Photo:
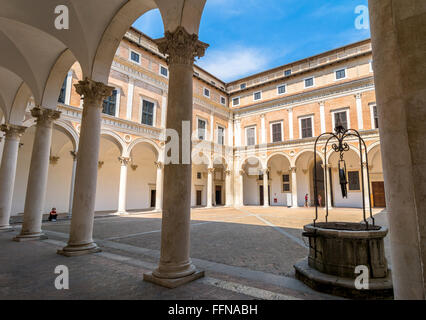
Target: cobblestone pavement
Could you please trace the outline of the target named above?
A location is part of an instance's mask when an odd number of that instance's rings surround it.
[[[43,226],[49,240],[17,243],[10,240],[21,228],[18,223],[14,232],[0,233],[0,299],[275,299],[330,299],[334,297],[312,291],[294,278],[293,264],[307,255],[307,245],[301,234],[303,225],[311,223],[314,213],[313,208],[290,209],[279,207],[264,208],[260,207],[224,208],[220,207],[212,209],[193,209],[191,215],[191,256],[195,265],[206,272],[206,277],[173,290],[167,289],[142,281],[142,274],[155,268],[159,258],[161,227],[161,213],[144,212],[122,216],[99,216],[95,219],[94,239],[102,249],[102,253],[70,258],[57,255],[55,251],[65,245],[68,238],[70,220],[62,220],[55,223],[45,222]],[[328,220],[357,222],[362,220],[362,211],[357,209],[332,209]],[[56,265],[67,265],[70,273],[70,290],[56,290],[54,286]],[[380,222],[386,223],[385,212],[373,211]],[[320,216],[324,217],[324,210],[320,209]]]

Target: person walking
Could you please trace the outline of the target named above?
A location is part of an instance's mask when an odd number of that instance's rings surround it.
[[[303,206],[308,207],[309,207],[308,202],[308,194],[306,194],[305,197],[305,205]]]

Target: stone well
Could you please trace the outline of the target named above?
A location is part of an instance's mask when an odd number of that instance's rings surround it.
[[[391,276],[384,251],[384,239],[389,229],[379,226],[368,225],[361,223],[331,222],[321,222],[304,226],[304,236],[309,238],[309,256],[295,265],[296,277],[303,282],[316,290],[350,298],[358,298],[362,299],[373,298],[389,298],[393,296]],[[355,278],[360,275],[354,272],[357,266],[367,266],[369,271],[369,288],[360,290],[355,287]]]

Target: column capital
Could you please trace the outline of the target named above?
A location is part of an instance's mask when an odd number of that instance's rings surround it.
[[[228,169],[226,171],[225,169],[225,173],[227,176],[231,175],[232,171]]]
[[[26,127],[17,125],[9,124],[2,124],[0,127],[0,131],[2,131],[6,134],[3,135],[7,138],[20,138],[24,133],[26,129]]]
[[[297,167],[290,167],[289,170],[290,168],[290,172],[294,173],[293,172],[295,173],[297,169]]]
[[[163,169],[164,167],[164,163],[160,161],[155,161],[154,164],[156,165],[157,169]]]
[[[118,159],[122,166],[126,166],[130,163],[131,159],[130,157],[118,157]]]
[[[208,168],[208,172],[209,174],[213,174],[215,170],[215,169],[213,166],[212,168]]]
[[[90,105],[95,105],[102,108],[102,101],[111,95],[114,88],[110,86],[108,86],[101,82],[97,82],[90,79],[86,77],[85,80],[79,81],[78,84],[75,84],[75,87],[78,94],[83,97],[85,103],[86,101]]]
[[[240,170],[239,173],[241,176],[245,175],[245,171],[244,170]]]
[[[61,111],[45,108],[43,108],[38,106],[31,109],[31,114],[36,120],[37,124],[43,123],[47,123],[48,124],[60,118]]]
[[[167,31],[165,33],[165,37],[159,39],[155,41],[158,46],[159,51],[164,54],[168,56],[167,59],[168,64],[181,64],[192,65],[196,57],[200,57],[204,56],[205,52],[209,45],[205,43],[198,40],[198,35],[194,34],[190,35],[183,26],[178,26],[173,32]]]
[[[271,171],[270,170],[269,168],[264,168],[266,169],[262,169],[262,171],[261,171],[263,175],[267,174]]]
[[[353,96],[357,99],[361,99],[362,95],[362,93],[357,93]]]

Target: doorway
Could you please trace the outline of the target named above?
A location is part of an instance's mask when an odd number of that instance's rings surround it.
[[[259,185],[259,190],[260,202],[260,206],[263,206],[264,204],[264,190],[263,185]],[[270,187],[268,184],[268,194],[270,195]],[[270,206],[270,197],[268,199],[268,203]]]
[[[151,190],[151,196],[150,203],[150,207],[153,208],[156,206],[156,190],[152,189],[154,190]]]
[[[216,186],[215,193],[216,206],[217,205],[222,205],[222,187],[220,186]]]
[[[202,204],[202,190],[196,190],[196,206],[201,206]]]

